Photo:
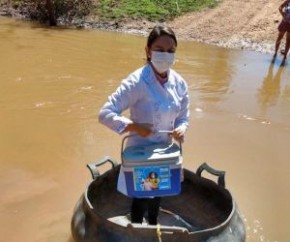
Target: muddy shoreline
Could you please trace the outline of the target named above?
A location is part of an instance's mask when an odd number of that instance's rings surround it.
[[[207,36],[198,36],[190,35],[186,33],[182,32],[182,29],[174,28],[174,23],[168,22],[166,23],[173,28],[179,40],[192,41],[208,44],[230,49],[246,50],[255,51],[263,53],[273,53],[274,51],[275,40],[271,40],[257,41],[254,39],[247,38],[243,38],[240,36],[232,36],[229,38],[210,38]],[[120,23],[110,22],[103,22],[85,21],[77,20],[73,22],[72,21],[71,25],[78,28],[91,29],[98,29],[119,32],[135,35],[147,36],[148,34],[156,23],[149,22],[145,21],[141,21],[132,23],[124,22]]]

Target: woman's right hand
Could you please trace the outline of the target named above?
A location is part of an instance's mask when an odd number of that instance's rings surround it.
[[[144,138],[148,137],[149,136],[154,134],[154,131],[151,129],[153,125],[148,123],[130,123],[132,124],[128,124],[128,125],[124,131],[127,132],[134,132],[140,136]]]
[[[175,129],[174,128],[172,135],[172,136],[175,140],[179,142],[183,142],[184,141],[184,137],[186,129],[183,127],[179,127]]]

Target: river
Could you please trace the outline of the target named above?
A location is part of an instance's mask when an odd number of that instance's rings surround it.
[[[97,112],[108,97],[128,74],[143,64],[145,60],[145,37],[99,30],[81,30],[65,28],[49,28],[29,23],[25,23],[5,18],[0,18],[0,215],[0,241],[21,242],[56,242],[71,241],[70,222],[74,206],[87,185],[91,180],[86,164],[108,155],[119,161],[121,138],[97,122]],[[190,94],[191,112],[190,126],[183,146],[184,166],[194,171],[204,162],[217,169],[226,171],[226,186],[231,192],[240,209],[246,226],[248,242],[285,242],[290,241],[290,193],[289,173],[290,169],[290,64],[280,68],[281,56],[272,64],[270,55],[249,51],[231,50],[193,42],[180,41],[177,52],[177,60],[174,67],[188,82]]]

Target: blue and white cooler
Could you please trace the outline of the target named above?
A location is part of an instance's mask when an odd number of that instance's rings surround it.
[[[171,143],[173,144],[160,144],[145,146],[130,146],[122,150],[122,163],[125,175],[127,191],[129,197],[142,197],[163,196],[178,195],[181,191],[181,183],[182,159],[181,144]]]

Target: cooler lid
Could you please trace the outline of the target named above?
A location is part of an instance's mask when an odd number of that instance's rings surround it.
[[[126,148],[123,152],[122,157],[123,155],[123,161],[128,162],[144,161],[167,160],[175,160],[180,157],[180,147],[175,143],[171,143],[173,144],[160,144],[145,146],[130,146]]]

